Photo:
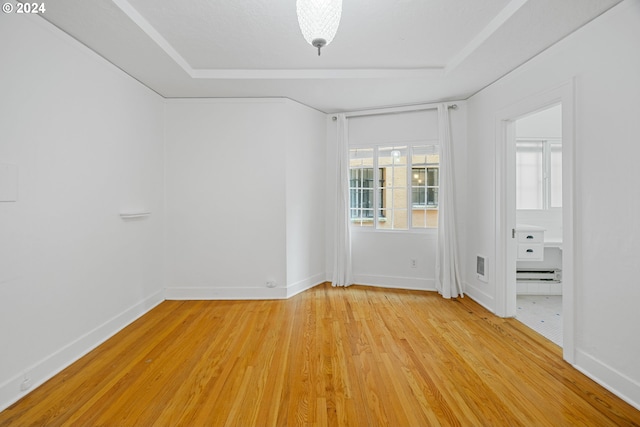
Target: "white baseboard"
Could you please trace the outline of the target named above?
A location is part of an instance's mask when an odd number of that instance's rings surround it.
[[[640,411],[640,383],[637,382],[581,350],[577,349],[575,353],[575,368],[607,389]],[[480,290],[479,288],[472,286],[465,282],[465,294],[470,297],[488,310],[494,312],[491,307],[495,304],[493,298]]]
[[[165,288],[165,298],[168,300],[255,300],[278,299],[287,299],[297,294],[313,287],[325,281],[325,273],[323,272],[284,287],[269,288],[265,287],[171,287]]]
[[[0,411],[5,409],[82,357],[159,304],[164,300],[162,290],[148,297],[75,340],[25,370],[19,374],[0,385]],[[32,385],[25,391],[21,391],[21,385],[27,377]]]
[[[492,313],[495,313],[495,305],[494,298],[477,287],[471,285],[467,282],[464,282],[464,290],[465,296],[469,297]]]
[[[286,297],[291,299],[291,297],[314,287],[320,284],[325,282],[325,273],[323,272],[289,285],[288,285],[286,289]]]
[[[287,299],[287,288],[283,287],[268,288],[266,287],[169,287],[165,289],[165,298],[168,300],[252,300],[275,299]]]
[[[353,279],[355,284],[365,285],[388,288],[399,289],[417,290],[436,291],[434,279],[427,279],[404,277],[383,276],[373,275],[355,275]]]
[[[575,368],[607,389],[640,411],[640,383],[621,373],[587,353],[577,348],[575,354]]]

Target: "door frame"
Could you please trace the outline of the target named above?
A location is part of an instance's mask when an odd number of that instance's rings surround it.
[[[495,307],[497,315],[503,317],[516,317],[516,239],[512,237],[512,230],[516,227],[515,180],[515,120],[558,104],[562,104],[562,139],[563,243],[563,279],[562,283],[563,305],[563,356],[570,364],[575,362],[575,257],[574,246],[575,214],[574,210],[575,194],[574,190],[575,176],[575,144],[574,137],[575,103],[574,99],[575,83],[573,79],[564,84],[528,97],[496,113],[496,143],[495,152],[496,158],[495,179],[496,209],[495,213],[496,247],[496,294]]]

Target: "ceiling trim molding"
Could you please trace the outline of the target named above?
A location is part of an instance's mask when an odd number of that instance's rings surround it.
[[[444,75],[443,68],[419,68],[417,69],[209,69],[191,70],[191,77],[195,79],[372,79],[395,78],[427,78],[440,77]]]
[[[500,12],[495,18],[491,20],[487,26],[475,37],[457,54],[449,61],[444,69],[444,74],[448,74],[455,70],[455,69],[469,57],[507,22],[513,15],[525,5],[530,0],[511,0]]]
[[[169,56],[186,72],[191,75],[193,70],[190,65],[178,52],[134,7],[126,0],[112,0],[122,11]]]
[[[427,78],[440,77],[444,75],[444,67],[439,67],[384,69],[194,69],[188,62],[127,0],[112,0],[114,4],[154,42],[179,66],[193,79],[219,79],[223,80],[266,79],[270,80],[289,79],[372,79],[395,78]]]

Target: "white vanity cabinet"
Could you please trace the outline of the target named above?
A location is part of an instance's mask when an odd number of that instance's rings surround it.
[[[541,227],[525,225],[518,225],[515,231],[517,242],[517,261],[544,261],[544,233],[545,229]]]

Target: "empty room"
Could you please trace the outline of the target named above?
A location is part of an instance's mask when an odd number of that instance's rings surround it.
[[[640,143],[640,0],[191,0],[56,0],[30,3],[6,0],[0,20],[0,426],[222,426],[377,426],[640,426],[640,310]]]

